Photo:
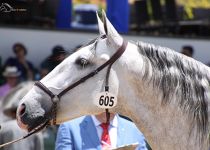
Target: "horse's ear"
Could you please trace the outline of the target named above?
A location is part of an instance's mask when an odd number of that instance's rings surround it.
[[[98,24],[99,31],[100,35],[104,35],[105,33],[103,22],[101,20],[99,16],[99,12],[96,11],[96,13]]]
[[[123,41],[123,39],[113,26],[110,22],[106,16],[106,14],[103,9],[102,13],[102,17],[104,28],[104,30],[107,36],[108,41],[113,47],[117,49],[122,45]]]

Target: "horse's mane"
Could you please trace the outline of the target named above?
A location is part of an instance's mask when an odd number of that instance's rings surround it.
[[[193,121],[194,126],[191,128],[196,127],[201,139],[200,140],[206,139],[209,133],[208,111],[208,104],[207,100],[210,98],[209,95],[210,80],[208,67],[201,63],[193,59],[189,58],[167,48],[161,47],[145,43],[139,42],[137,43],[139,51],[142,56],[144,60],[144,74],[143,78],[148,82],[152,83],[153,88],[159,89],[162,94],[162,104],[167,104],[171,102],[172,98],[176,97],[176,102],[181,109],[184,113],[188,113],[189,118]],[[150,71],[149,66],[153,67],[152,68],[152,74],[153,75],[149,76]]]

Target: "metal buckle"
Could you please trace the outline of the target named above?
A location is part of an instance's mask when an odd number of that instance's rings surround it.
[[[59,98],[56,94],[52,99],[52,102],[55,103],[59,102],[60,99]]]

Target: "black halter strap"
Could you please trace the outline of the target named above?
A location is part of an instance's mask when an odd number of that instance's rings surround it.
[[[50,96],[52,103],[53,107],[52,105],[51,115],[52,113],[53,124],[57,124],[56,123],[57,105],[60,100],[60,98],[70,90],[82,83],[84,82],[95,75],[103,69],[108,66],[106,77],[105,86],[105,91],[109,91],[109,85],[108,85],[110,70],[112,65],[124,52],[127,46],[127,41],[123,41],[123,43],[122,45],[112,57],[106,62],[90,73],[74,83],[65,89],[57,95],[53,93],[43,84],[39,81],[35,82],[35,86],[39,87],[41,89],[47,94]],[[1,144],[0,147],[1,148],[3,147],[19,141],[28,137],[32,135],[33,134],[38,132],[44,128],[49,125],[49,120],[48,120],[42,124],[31,131],[26,135],[20,138],[4,144]],[[106,111],[107,123],[108,123],[110,118],[110,114],[108,111],[108,109],[106,109]]]
[[[109,75],[110,70],[112,65],[124,52],[127,46],[127,41],[123,41],[123,43],[122,45],[110,59],[96,69],[85,76],[79,80],[75,82],[62,91],[57,95],[53,94],[48,88],[39,81],[35,82],[35,86],[39,87],[41,89],[47,94],[49,95],[53,104],[52,113],[53,124],[56,124],[56,117],[57,105],[60,100],[61,97],[69,91],[87,80],[88,79],[92,77],[102,70],[106,67],[109,66],[107,72],[106,76],[106,80],[105,91],[108,91],[109,89],[108,83]],[[107,119],[108,121],[109,119],[109,115],[108,115]],[[105,111],[108,112],[108,110]]]

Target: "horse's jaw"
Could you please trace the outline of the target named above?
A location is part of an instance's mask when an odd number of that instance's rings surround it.
[[[58,105],[57,114],[57,123],[59,124],[65,121],[69,120],[85,115],[98,114],[105,111],[105,109],[99,108],[94,102],[95,99],[98,94],[105,91],[105,81],[107,70],[106,68],[93,77],[87,80],[83,83],[63,95]],[[110,71],[109,86],[109,90],[111,94],[117,95],[118,91],[119,83],[115,70],[111,69]],[[87,73],[88,73],[93,70],[91,68]]]

